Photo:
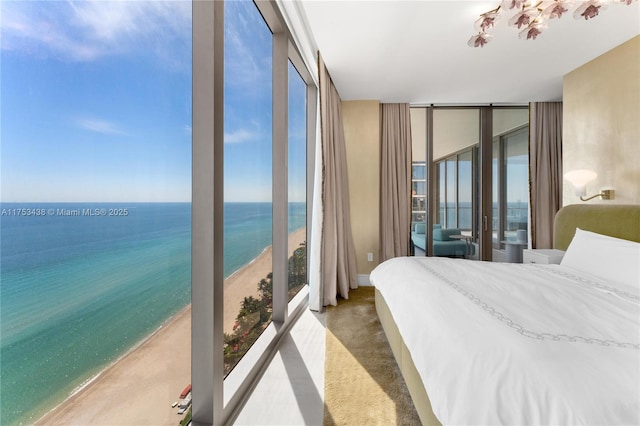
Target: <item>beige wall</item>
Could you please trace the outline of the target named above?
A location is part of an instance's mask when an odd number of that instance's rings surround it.
[[[354,240],[358,274],[368,275],[378,263],[379,243],[379,166],[380,147],[379,120],[379,101],[346,101],[342,103],[343,123],[345,138],[349,184],[352,233]],[[373,262],[367,261],[367,253],[373,253]]]
[[[589,203],[640,204],[640,35],[636,37],[564,76],[563,83],[563,172],[579,169],[591,169],[598,174],[597,179],[586,186],[588,195],[594,194],[602,189],[613,188],[616,192],[614,201],[603,201],[596,198]],[[563,205],[580,203],[571,185],[565,180],[563,190]]]
[[[426,113],[427,109],[422,107],[414,107],[410,109],[411,130],[412,144],[412,161],[426,161],[426,120],[427,116]]]

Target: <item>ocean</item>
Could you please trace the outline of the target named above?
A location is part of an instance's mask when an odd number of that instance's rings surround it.
[[[191,266],[191,203],[76,203],[55,204],[1,203],[0,209],[0,425],[32,423],[116,359],[125,353],[190,302]],[[259,255],[271,242],[271,203],[225,203],[225,248],[224,271],[226,277]],[[305,226],[305,203],[292,203],[289,209],[289,232]]]

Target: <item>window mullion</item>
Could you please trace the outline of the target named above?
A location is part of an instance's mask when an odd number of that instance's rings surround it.
[[[224,2],[193,2],[193,49],[192,188],[192,390],[193,394],[192,421],[194,425],[218,425],[223,423],[223,381],[224,375],[223,342],[223,285],[224,281],[223,262],[223,204],[224,88],[224,40]]]
[[[273,107],[272,145],[273,149],[272,161],[273,185],[272,184],[273,232],[273,321],[282,323],[287,319],[288,293],[288,173],[288,39],[285,33],[273,33],[273,81],[272,91]]]

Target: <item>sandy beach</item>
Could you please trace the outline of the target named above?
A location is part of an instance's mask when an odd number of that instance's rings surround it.
[[[39,420],[36,424],[45,425],[175,425],[184,417],[176,414],[178,409],[171,407],[172,402],[178,401],[180,392],[191,380],[191,306],[189,305],[169,320],[154,333],[105,370],[90,383]],[[225,280],[224,289],[225,305],[234,308],[225,310],[224,321],[225,332],[231,331],[241,303],[245,296],[258,296],[257,285],[271,270],[271,247],[267,247],[257,258]],[[305,229],[301,229],[289,235],[289,256],[306,238]]]

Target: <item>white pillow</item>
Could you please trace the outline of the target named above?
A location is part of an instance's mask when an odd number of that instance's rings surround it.
[[[640,243],[624,240],[587,231],[576,228],[576,232],[560,264],[573,269],[585,272],[598,277],[607,282],[619,284],[636,289],[640,288]]]

